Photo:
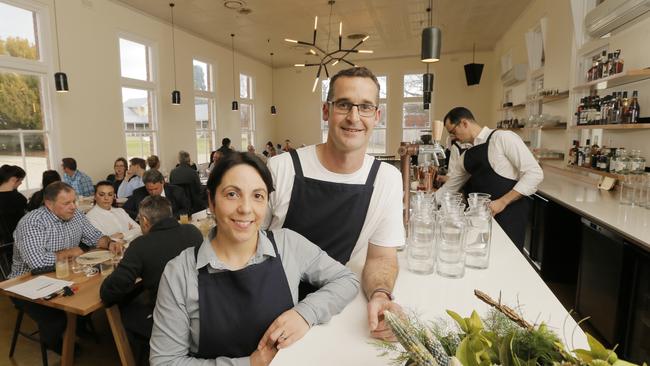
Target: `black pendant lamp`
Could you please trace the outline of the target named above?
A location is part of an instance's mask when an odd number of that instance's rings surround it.
[[[235,59],[234,42],[234,38],[235,34],[231,34],[232,59],[232,67],[233,89],[233,98],[231,110],[236,111],[239,109],[238,103],[236,99],[236,89],[235,68]]]
[[[58,67],[59,71],[54,74],[55,84],[55,88],[57,92],[62,93],[69,91],[68,81],[66,73],[60,71],[61,69],[61,61],[59,45],[58,25],[57,18],[56,4],[56,0],[54,0],[53,4],[54,12],[54,18],[56,37],[56,42],[58,61]]]
[[[484,65],[485,64],[478,64],[474,62],[475,58],[475,43],[473,46],[473,59],[472,63],[464,65],[464,69],[466,78],[467,85],[469,86],[474,85],[478,85],[480,82]]]
[[[171,13],[172,33],[172,37],[173,59],[174,83],[174,89],[172,92],[172,105],[181,105],[181,94],[179,90],[177,90],[176,70],[175,49],[175,42],[174,19],[174,14],[173,10],[175,5],[174,3],[169,3]]]
[[[426,72],[423,76],[423,109],[428,110],[430,106],[431,101],[431,97],[433,89],[434,79],[434,75],[429,72],[429,65],[427,63]]]
[[[427,63],[436,62],[440,60],[441,42],[442,37],[441,34],[441,30],[437,27],[432,27],[432,18],[431,14],[432,10],[432,0],[430,0],[427,10],[429,14],[428,19],[429,19],[427,28],[423,29],[421,38],[422,42],[421,49],[421,61]]]

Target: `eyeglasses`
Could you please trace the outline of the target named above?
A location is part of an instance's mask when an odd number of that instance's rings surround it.
[[[339,114],[347,114],[351,111],[353,107],[357,107],[359,115],[362,117],[373,117],[378,109],[378,106],[364,103],[360,104],[355,104],[348,101],[342,100],[337,101],[329,101],[333,106],[334,111]]]
[[[454,126],[450,131],[449,129],[448,134],[450,135],[455,135],[455,131],[458,127],[461,124],[459,123],[455,125]]]

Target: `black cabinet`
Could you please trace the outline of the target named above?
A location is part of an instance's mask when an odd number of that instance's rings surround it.
[[[626,359],[632,362],[639,364],[650,360],[650,258],[646,255],[639,255],[633,300],[630,314],[627,338],[625,344],[625,351]]]
[[[578,274],[578,282],[576,298],[576,309],[581,317],[590,317],[588,322],[598,333],[597,335],[611,347],[618,344],[623,346],[632,290],[632,284],[635,267],[632,248],[617,234],[584,218],[582,218],[582,240]]]

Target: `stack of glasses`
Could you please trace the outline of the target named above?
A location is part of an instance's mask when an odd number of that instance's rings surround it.
[[[435,272],[444,277],[453,278],[462,278],[465,273],[465,267],[484,269],[488,267],[489,259],[492,218],[489,207],[490,195],[482,193],[470,193],[466,205],[462,193],[449,193],[444,194],[440,202],[436,202],[432,195],[420,193],[413,197],[411,204],[412,208],[408,231],[407,261],[409,270],[419,274],[430,274]]]

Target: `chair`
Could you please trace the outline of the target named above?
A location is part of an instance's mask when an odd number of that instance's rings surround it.
[[[4,281],[4,280],[8,279],[9,275],[11,271],[12,263],[13,250],[14,244],[13,242],[9,243],[4,243],[0,244],[0,281]]]
[[[37,330],[31,333],[25,333],[20,330],[21,325],[24,314],[24,310],[22,307],[16,306],[18,312],[15,325],[10,348],[9,358],[12,358],[14,353],[17,341],[18,336],[21,335],[31,340],[39,343],[41,352],[42,362],[43,366],[48,366],[47,349],[45,343],[40,340],[40,338],[36,338],[35,335],[40,332]]]

